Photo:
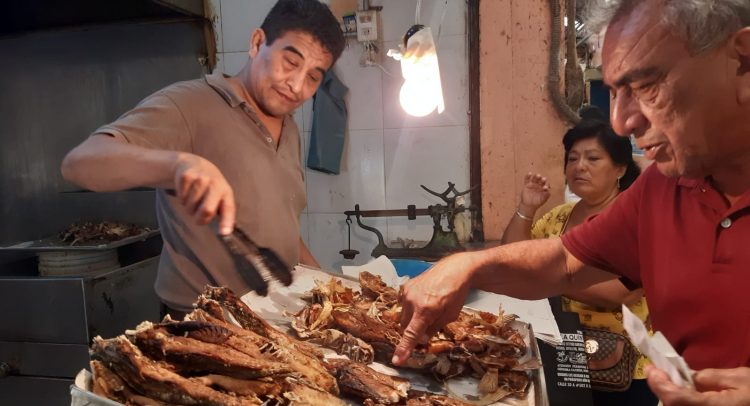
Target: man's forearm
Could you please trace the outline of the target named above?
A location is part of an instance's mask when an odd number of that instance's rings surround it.
[[[156,150],[131,145],[124,141],[102,135],[91,137],[70,152],[65,158],[62,164],[61,171],[65,179],[89,190],[101,192],[116,191],[143,186],[170,188],[174,187],[175,168],[181,153],[176,151]]]
[[[471,278],[473,288],[493,292],[523,299],[541,299],[582,289],[613,278],[613,274],[586,266],[566,251],[559,238],[525,241],[470,254],[472,263],[469,268],[473,274]]]

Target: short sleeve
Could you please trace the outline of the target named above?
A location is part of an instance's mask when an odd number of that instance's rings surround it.
[[[553,208],[536,221],[531,228],[530,235],[532,239],[548,238],[560,236],[574,205],[570,203],[566,203]]]
[[[622,276],[641,286],[639,259],[638,232],[638,215],[640,202],[647,176],[642,175],[630,188],[620,194],[614,203],[600,214],[590,217],[582,224],[571,229],[562,236],[563,245],[573,256],[587,265],[599,268]]]
[[[550,223],[553,216],[553,210],[547,212],[540,218],[535,221],[531,229],[530,234],[531,238],[534,239],[548,238],[549,229],[551,225]]]
[[[147,148],[173,150],[191,152],[192,148],[192,139],[187,121],[179,107],[163,90],[146,98],[134,108],[124,114],[111,124],[105,125],[96,130],[93,134],[118,135],[122,137],[129,143]]]

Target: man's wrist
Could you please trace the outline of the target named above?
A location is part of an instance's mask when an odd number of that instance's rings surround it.
[[[488,258],[487,251],[477,251],[458,254],[465,256],[464,260],[468,275],[467,280],[467,284],[470,289],[481,289],[482,285],[481,279],[482,279],[483,270],[488,266]]]

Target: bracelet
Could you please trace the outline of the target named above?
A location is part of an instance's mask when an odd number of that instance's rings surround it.
[[[528,221],[533,221],[533,218],[531,217],[529,217],[521,213],[520,210],[517,209],[515,213],[516,215],[517,216],[522,219]]]

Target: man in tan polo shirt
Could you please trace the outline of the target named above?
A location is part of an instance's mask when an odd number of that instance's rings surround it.
[[[68,154],[62,164],[62,173],[67,180],[94,191],[116,191],[142,186],[157,187],[156,200],[157,215],[164,241],[155,290],[173,317],[188,311],[206,284],[228,286],[240,295],[251,289],[236,271],[231,258],[208,224],[216,217],[219,233],[229,234],[237,223],[259,244],[274,249],[286,263],[318,265],[299,235],[299,215],[307,203],[300,159],[299,131],[290,114],[315,93],[325,74],[341,54],[345,43],[338,23],[326,5],[316,0],[280,0],[271,10],[261,26],[252,33],[248,61],[237,76],[230,77],[217,73],[198,80],[176,83],[151,95],[116,121],[102,127]],[[164,192],[174,188],[176,197]]]

